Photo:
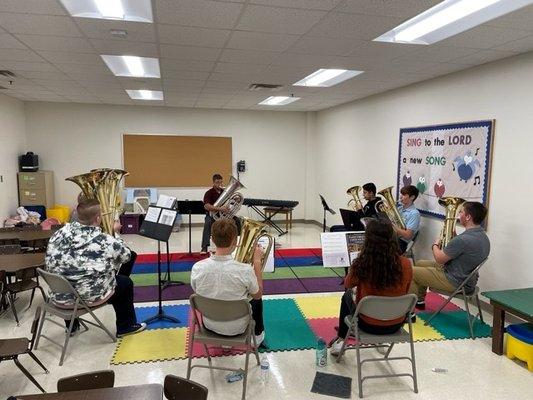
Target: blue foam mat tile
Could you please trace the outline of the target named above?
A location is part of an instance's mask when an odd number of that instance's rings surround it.
[[[158,320],[147,325],[146,329],[176,328],[189,327],[189,316],[190,310],[189,305],[167,305],[169,306],[163,306],[164,313],[177,319],[181,322],[177,323],[164,320]],[[138,322],[143,322],[147,319],[157,314],[158,310],[158,306],[153,306],[151,307],[136,307],[135,310]]]

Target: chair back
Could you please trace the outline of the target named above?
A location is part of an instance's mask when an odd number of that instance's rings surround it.
[[[205,317],[213,321],[221,322],[234,321],[234,320],[248,316],[251,318],[251,307],[248,300],[237,300],[231,301],[212,299],[201,296],[197,294],[192,294],[190,297],[190,303],[192,311],[197,311]]]
[[[486,262],[489,259],[487,258],[486,258],[467,276],[457,289],[462,289],[470,280],[472,278],[478,273],[481,268]]]
[[[398,319],[404,317],[413,311],[418,297],[414,294],[407,294],[405,295],[392,297],[380,296],[367,296],[361,299],[357,305],[355,315],[362,314],[368,317],[384,321]]]
[[[56,294],[71,294],[75,296],[75,298],[79,297],[77,292],[66,278],[58,274],[53,273],[45,271],[41,268],[37,268],[38,275],[43,278],[49,287],[52,292]]]
[[[169,400],[177,400],[181,399],[194,400],[207,400],[208,394],[208,389],[204,386],[190,380],[173,375],[166,375],[164,382],[164,395]]]
[[[62,378],[57,381],[57,392],[65,392],[83,390],[87,390],[105,388],[112,388],[114,385],[115,375],[113,370],[101,370]]]

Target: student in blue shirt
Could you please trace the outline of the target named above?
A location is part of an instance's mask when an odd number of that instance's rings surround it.
[[[395,231],[399,239],[400,252],[401,250],[402,255],[405,251],[409,242],[414,238],[419,229],[420,221],[420,213],[413,203],[419,195],[419,190],[413,185],[403,187],[400,191],[400,194],[398,210],[404,221],[406,228],[405,230],[397,226],[393,225]]]

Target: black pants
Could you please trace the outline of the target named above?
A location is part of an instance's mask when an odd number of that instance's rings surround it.
[[[352,297],[352,290],[348,289],[344,294],[341,301],[341,305],[339,315],[339,324],[338,337],[344,339],[345,339],[348,332],[348,327],[344,321],[345,317],[353,314],[356,307]],[[395,333],[403,326],[404,322],[397,324],[385,326],[369,324],[360,318],[358,320],[358,328],[369,334],[384,335]]]
[[[256,335],[260,335],[264,330],[263,315],[263,304],[262,299],[253,299],[249,301],[252,309],[252,317],[255,322],[255,330],[254,334]]]
[[[123,264],[121,266],[117,274],[129,277],[131,275],[132,269],[136,260],[137,256],[137,252],[131,251],[131,255],[130,260]]]

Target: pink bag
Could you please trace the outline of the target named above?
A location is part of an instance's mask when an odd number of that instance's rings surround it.
[[[41,225],[43,230],[51,230],[51,227],[54,225],[61,225],[61,222],[55,218],[48,218],[42,222]]]

